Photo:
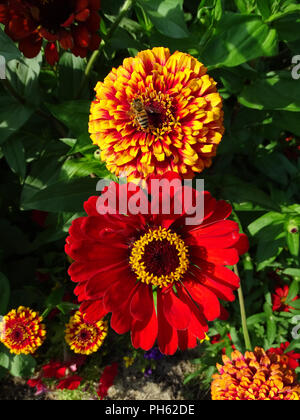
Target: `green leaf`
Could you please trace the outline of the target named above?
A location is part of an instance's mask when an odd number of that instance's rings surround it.
[[[0,145],[2,145],[10,136],[16,132],[26,123],[33,113],[34,109],[17,101],[16,99],[8,95],[4,95],[0,97],[1,120],[0,121]]]
[[[285,225],[286,233],[286,239],[290,254],[295,257],[298,257],[299,253],[300,237],[299,231],[300,229],[299,222],[298,224],[296,218],[288,218],[288,219]]]
[[[2,273],[0,273],[0,315],[5,315],[7,311],[8,306],[10,297],[10,285],[8,280],[4,274]]]
[[[286,299],[286,303],[289,304],[291,304],[292,307],[294,305],[292,305],[291,301],[297,296],[299,289],[299,282],[298,282],[295,280],[294,280],[289,287],[289,290],[288,295]]]
[[[295,257],[298,257],[299,253],[299,240],[300,236],[299,235],[299,231],[296,233],[292,233],[288,231],[286,234],[287,243],[289,250],[290,254]]]
[[[27,103],[34,107],[38,106],[40,102],[40,98],[39,85],[38,80],[41,68],[42,58],[41,52],[38,56],[32,59],[23,58],[22,60],[14,60],[9,63],[7,67],[7,77],[13,87],[20,97],[24,98]]]
[[[22,57],[21,53],[17,47],[15,45],[11,38],[7,36],[1,28],[0,29],[0,56],[6,57],[5,58],[7,62],[14,59],[21,59]]]
[[[293,277],[299,277],[300,280],[300,269],[298,268],[288,268],[284,270],[283,269],[283,274],[289,275]]]
[[[269,212],[262,216],[257,219],[248,226],[248,229],[252,236],[256,235],[260,230],[271,224],[280,224],[284,222],[284,217],[282,214],[275,212]]]
[[[64,315],[68,314],[72,311],[74,310],[78,310],[79,309],[79,305],[74,304],[69,302],[63,302],[58,305],[57,304],[57,309],[59,309]]]
[[[207,45],[200,58],[204,62],[206,66],[215,67],[219,67],[223,66],[232,67],[237,66],[248,61],[261,56],[274,56],[277,52],[277,35],[275,30],[269,28],[266,24],[262,22],[261,17],[250,15],[243,15],[226,12],[216,28],[216,34],[213,38]]]
[[[243,105],[250,108],[264,110],[262,109],[275,110],[282,110],[296,112],[300,112],[300,84],[294,81],[289,72],[277,72],[265,78],[257,80],[248,86],[245,86],[238,98],[239,102]]]
[[[264,322],[266,318],[266,314],[264,313],[260,313],[251,316],[247,318],[247,324],[248,326],[255,325],[258,323]]]
[[[264,20],[268,18],[271,14],[271,6],[269,0],[257,0],[257,7],[259,12],[263,18]]]
[[[9,351],[4,345],[0,345],[0,367],[7,369],[9,368],[11,356]]]
[[[30,355],[26,355],[20,354],[22,355],[16,355],[13,359],[9,368],[10,373],[14,376],[17,377],[28,378],[34,373],[36,365],[36,362],[34,358]]]
[[[267,319],[267,337],[269,348],[274,343],[276,336],[277,330],[276,323],[274,317],[271,316],[271,317]]]
[[[183,8],[183,0],[139,0],[138,3],[146,13],[158,31],[167,36],[173,38],[185,38],[189,36],[189,32],[186,25],[184,17]]]
[[[20,136],[13,136],[9,141],[5,142],[2,146],[2,150],[6,160],[12,171],[17,174],[23,179],[24,179],[26,171],[26,163],[25,152],[23,144],[21,140]]]
[[[63,101],[76,99],[77,92],[83,76],[86,65],[86,60],[80,57],[76,57],[73,53],[69,52],[64,52],[60,60],[59,65],[58,92],[59,98]]]
[[[232,342],[235,346],[237,350],[242,351],[242,345],[238,335],[237,331],[235,327],[231,327],[230,330],[230,334],[232,341]]]
[[[66,125],[72,132],[75,136],[79,137],[83,133],[88,133],[88,128],[89,114],[91,103],[90,101],[82,100],[77,100],[75,101],[69,101],[58,104],[51,104],[47,103],[46,105],[54,117],[55,117]]]
[[[216,0],[215,2],[214,13],[214,17],[216,21],[219,21],[222,17],[223,13],[223,9],[222,0]]]
[[[277,126],[286,131],[290,131],[298,136],[300,136],[300,120],[297,114],[293,112],[277,111],[273,111],[275,112],[272,112],[273,117],[272,121],[273,125]]]
[[[96,188],[97,180],[90,178],[75,178],[69,181],[64,180],[56,182],[53,184],[22,201],[22,210],[28,210],[33,209],[47,211],[57,213],[62,211],[67,212],[73,212],[82,211],[84,201],[85,201],[92,195],[96,195]]]

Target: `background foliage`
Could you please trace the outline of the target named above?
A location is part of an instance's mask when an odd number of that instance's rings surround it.
[[[300,53],[300,5],[294,0],[135,0],[102,0],[100,31],[102,40],[99,52],[84,60],[62,50],[59,64],[53,68],[46,64],[42,53],[34,59],[26,60],[0,27],[0,54],[7,60],[7,79],[0,84],[0,173],[1,179],[0,218],[0,315],[21,304],[31,306],[43,312],[57,308],[60,314],[54,321],[47,320],[51,332],[37,359],[27,355],[12,357],[2,346],[0,354],[0,374],[10,373],[17,376],[31,376],[36,364],[58,355],[62,348],[52,346],[62,341],[62,329],[74,304],[64,301],[65,293],[72,293],[72,287],[66,273],[69,264],[63,251],[64,239],[72,220],[82,214],[82,203],[95,192],[96,178],[111,176],[99,159],[89,138],[87,124],[94,86],[126,57],[155,46],[163,46],[189,53],[205,64],[224,98],[226,132],[212,167],[204,172],[205,186],[215,197],[230,201],[234,209],[233,216],[250,239],[250,252],[241,260],[240,269],[252,344],[267,348],[291,341],[290,349],[300,349],[300,341],[292,339],[293,317],[300,313],[300,306],[297,301],[290,312],[273,312],[271,296],[278,283],[289,285],[288,303],[297,295],[300,278],[299,247],[300,205],[300,151],[300,80],[292,77],[293,57]],[[224,342],[202,346],[198,352],[205,351],[205,362],[201,359],[200,371],[207,373],[207,383],[223,346],[230,353],[232,343],[239,349],[243,350],[238,301],[227,306],[230,316],[228,320],[213,322],[210,335],[220,334]]]

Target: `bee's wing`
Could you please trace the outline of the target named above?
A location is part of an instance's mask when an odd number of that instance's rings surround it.
[[[160,114],[160,112],[153,107],[149,106],[145,106],[145,110],[149,113],[154,114]]]

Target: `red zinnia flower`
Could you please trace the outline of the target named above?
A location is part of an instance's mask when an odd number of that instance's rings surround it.
[[[113,384],[116,376],[118,372],[118,364],[114,362],[111,366],[107,366],[104,370],[100,379],[99,384],[97,391],[97,393],[100,399],[102,399],[107,396],[108,390]]]
[[[279,287],[276,288],[274,293],[272,295],[273,311],[285,312],[289,312],[291,310],[289,309],[294,309],[293,307],[286,303],[286,301],[289,291],[289,286],[284,284],[283,288]],[[291,300],[293,301],[298,300],[298,295]]]
[[[34,58],[41,50],[43,39],[48,42],[45,49],[45,55],[48,62],[52,65],[58,61],[59,57],[57,47],[57,41],[63,49],[70,49],[74,55],[86,57],[88,50],[94,50],[98,49],[100,42],[100,38],[97,33],[99,28],[100,20],[99,12],[100,6],[100,0],[28,0],[24,1],[18,0],[0,0],[0,23],[4,23],[6,32],[14,41],[19,43],[19,48],[27,58]]]
[[[233,291],[239,287],[239,278],[225,265],[235,265],[239,259],[239,246],[242,242],[237,223],[227,220],[232,210],[230,205],[224,201],[217,202],[207,191],[201,195],[195,190],[188,189],[193,196],[193,204],[200,196],[204,201],[204,221],[198,225],[186,225],[187,211],[175,215],[175,210],[178,193],[184,195],[180,185],[180,190],[174,190],[170,195],[171,209],[169,214],[128,215],[120,214],[115,208],[116,214],[100,215],[97,210],[97,197],[91,197],[85,204],[85,210],[89,216],[76,219],[71,226],[66,243],[66,253],[75,261],[68,270],[72,280],[78,283],[75,293],[82,304],[81,309],[87,320],[94,321],[103,318],[107,313],[112,312],[111,326],[117,333],[122,334],[130,330],[133,347],[148,350],[152,348],[157,340],[160,351],[165,354],[174,354],[178,347],[182,349],[196,347],[197,339],[204,339],[208,329],[207,320],[212,321],[220,316],[220,304],[218,298],[227,301],[233,301],[235,297]],[[143,193],[135,184],[122,185],[111,183],[107,194],[113,194],[115,189],[118,195],[117,200],[121,202],[125,193],[134,197],[134,191],[142,197]],[[152,196],[161,207],[162,201],[162,194],[158,197]],[[168,174],[169,178],[180,180],[178,176]]]
[[[288,352],[285,351],[288,347],[290,344],[289,342],[285,342],[280,344],[280,347],[276,348],[270,348],[267,353],[274,353],[281,356],[281,361],[282,363],[287,365],[290,369],[295,369],[300,366],[299,365],[300,354],[299,353],[295,353],[293,350]]]

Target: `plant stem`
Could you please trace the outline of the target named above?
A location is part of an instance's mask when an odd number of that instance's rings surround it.
[[[240,281],[240,286],[238,290],[238,294],[240,309],[241,319],[242,323],[242,327],[244,338],[244,339],[246,350],[252,350],[252,346],[251,343],[247,326],[247,320],[245,308],[244,300],[241,283],[241,279]],[[236,275],[240,278],[237,265],[234,266],[234,271]]]
[[[83,90],[91,72],[96,62],[99,57],[104,45],[102,42],[98,50],[94,51],[89,60],[82,79],[76,98],[80,97]],[[106,43],[110,39],[122,20],[128,12],[133,5],[136,0],[126,0],[123,6],[120,10],[119,16],[117,18],[110,28],[107,34],[103,38]]]

